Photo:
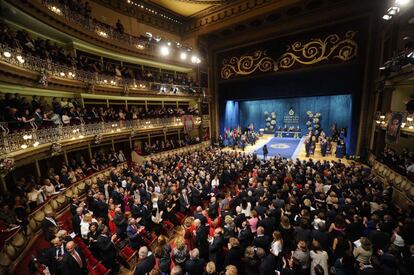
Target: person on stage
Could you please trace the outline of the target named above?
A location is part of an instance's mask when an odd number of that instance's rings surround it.
[[[268,153],[268,149],[266,143],[263,147],[263,153],[264,159],[266,162],[266,160]]]
[[[327,140],[325,138],[321,138],[320,140],[321,152],[322,156],[325,157],[327,150]]]

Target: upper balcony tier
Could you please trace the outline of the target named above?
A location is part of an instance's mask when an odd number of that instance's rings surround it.
[[[174,41],[164,38],[157,34],[148,32],[144,35],[136,36],[123,32],[119,28],[111,26],[102,22],[88,14],[74,7],[62,4],[65,1],[47,0],[36,0],[32,1],[6,1],[3,3],[4,17],[7,20],[19,21],[23,25],[34,20],[49,26],[67,35],[112,51],[157,61],[161,61],[169,64],[194,68],[198,66],[201,60],[197,52],[191,46],[182,44],[182,41]],[[28,21],[28,17],[33,18]],[[25,27],[30,29],[30,25]]]

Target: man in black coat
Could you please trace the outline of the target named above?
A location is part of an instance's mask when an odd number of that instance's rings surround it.
[[[253,246],[262,248],[266,251],[269,251],[270,246],[271,242],[270,237],[264,234],[264,228],[261,226],[260,225],[257,229],[257,234],[253,241]]]
[[[106,268],[111,269],[114,273],[115,275],[119,268],[119,267],[116,260],[116,249],[114,245],[115,239],[118,237],[115,233],[111,238],[108,231],[108,227],[103,224],[99,226],[99,230],[101,233],[97,240],[96,245],[97,248],[102,259],[102,263]]]
[[[198,275],[203,274],[204,270],[205,260],[199,258],[199,250],[196,248],[192,249],[189,254],[190,255],[190,259],[186,261],[184,269],[188,274],[189,275]]]
[[[88,274],[88,272],[85,258],[81,250],[77,248],[75,248],[75,244],[72,240],[66,244],[66,249],[67,253],[63,256],[62,265],[62,273],[63,275],[84,274]]]
[[[209,231],[208,227],[200,222],[200,220],[195,220],[194,223],[196,227],[196,236],[195,234],[196,247],[198,247],[200,257],[204,259],[208,259],[208,255],[209,247],[208,240]]]
[[[101,195],[100,193],[98,201],[96,202],[95,207],[94,214],[96,218],[100,218],[104,219],[106,225],[108,222],[108,206],[105,202],[105,197],[102,193]]]
[[[242,208],[239,206],[237,206],[236,209],[236,214],[237,214],[235,218],[234,217],[234,222],[237,228],[240,228],[244,220],[245,222],[246,218],[246,217],[244,213],[242,213]]]
[[[50,241],[54,238],[59,226],[58,225],[57,221],[53,218],[53,212],[49,212],[49,211],[45,213],[45,219],[43,220],[41,225],[44,237],[46,241]]]
[[[52,274],[56,274],[58,275],[62,274],[62,263],[64,256],[67,252],[65,246],[63,242],[60,238],[56,238],[51,241],[51,242],[53,246],[48,249],[47,252],[47,260],[49,269]]]
[[[138,263],[135,270],[134,275],[139,275],[148,274],[154,267],[156,263],[156,261],[154,255],[150,252],[149,252],[147,247],[146,246],[142,246],[139,250],[138,255],[139,258]]]
[[[82,207],[78,207],[76,210],[76,214],[72,217],[72,223],[73,231],[78,235],[80,235],[81,234],[80,227],[81,222],[83,218],[83,209]]]
[[[222,235],[222,230],[218,228],[214,230],[214,236],[210,244],[209,249],[209,257],[210,261],[213,261],[216,265],[217,270],[221,270],[223,262],[224,262],[224,252],[223,247],[224,243],[224,239]]]
[[[180,208],[180,212],[183,213],[187,213],[189,211],[190,207],[190,198],[187,194],[187,189],[183,189],[181,195],[179,199]]]

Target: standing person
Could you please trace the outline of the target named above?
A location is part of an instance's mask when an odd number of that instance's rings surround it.
[[[116,260],[116,253],[117,255],[116,249],[114,245],[114,243],[117,237],[116,233],[110,237],[109,232],[109,230],[107,226],[103,224],[101,224],[99,228],[99,230],[101,233],[97,240],[96,245],[102,259],[102,262],[104,266],[112,271],[112,274],[117,274],[119,267]]]
[[[64,275],[81,274],[88,274],[88,271],[86,267],[86,263],[85,258],[83,254],[80,249],[76,248],[75,249],[75,244],[73,241],[69,241],[66,245],[66,249],[67,253],[64,254],[62,262],[62,274]]]
[[[310,252],[311,264],[311,275],[315,275],[317,274],[315,269],[318,265],[319,266],[323,269],[324,273],[325,274],[329,274],[328,263],[328,253],[321,248],[320,244],[317,240],[313,240]]]
[[[268,149],[266,143],[263,147],[263,154],[264,160],[266,160],[268,153]]]

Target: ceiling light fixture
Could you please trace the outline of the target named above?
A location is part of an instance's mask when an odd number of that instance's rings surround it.
[[[180,56],[181,60],[186,60],[187,58],[187,53],[185,52],[181,52]]]
[[[396,0],[395,3],[396,5],[400,5],[403,6],[411,2],[411,0]]]
[[[166,56],[168,56],[170,52],[169,48],[166,46],[162,46],[160,49],[160,51],[161,55]]]
[[[387,21],[388,21],[392,19],[392,16],[391,16],[387,14],[386,14],[381,18],[383,19]]]
[[[397,7],[393,6],[395,7],[391,7],[387,10],[387,14],[393,16],[399,13],[400,9],[401,8]]]

